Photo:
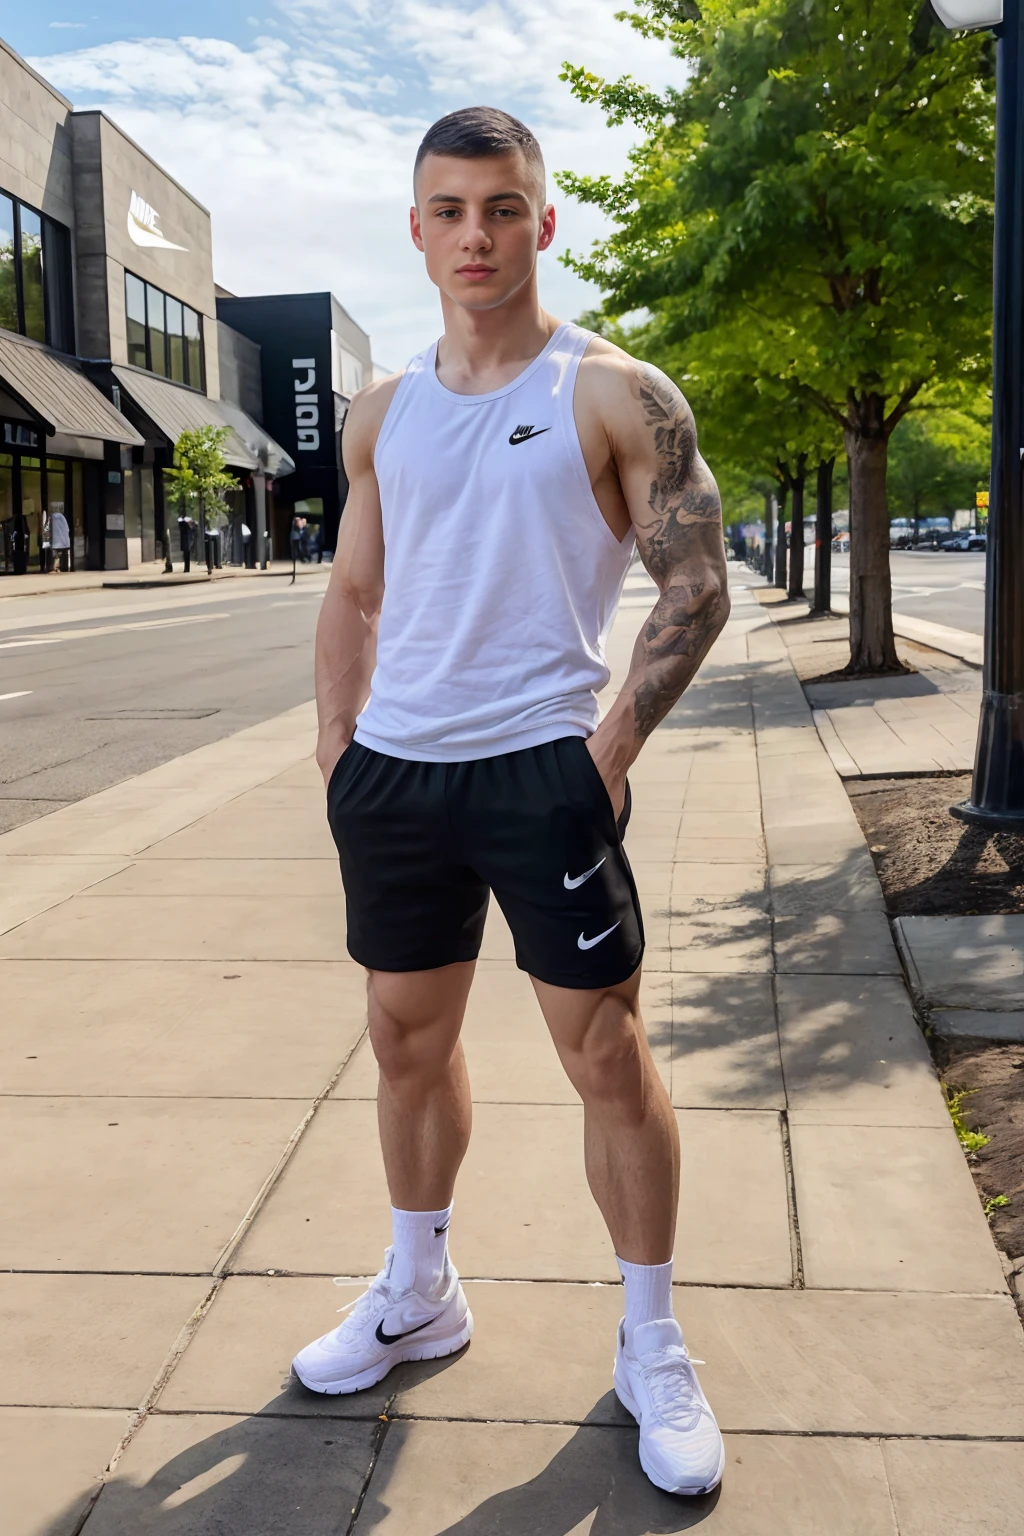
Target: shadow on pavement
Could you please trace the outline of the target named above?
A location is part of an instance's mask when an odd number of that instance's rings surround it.
[[[604,1397],[579,1428],[397,1420],[385,1427],[378,1421],[279,1416],[278,1399],[250,1418],[184,1414],[151,1415],[133,1441],[113,1479],[106,1485],[83,1528],[83,1536],[344,1536],[352,1529],[359,1536],[387,1527],[390,1536],[412,1529],[416,1536],[567,1536],[584,1528],[590,1536],[664,1536],[696,1528],[711,1515],[720,1494],[685,1500],[658,1491],[638,1466],[636,1430],[607,1428],[608,1403]],[[566,1440],[535,1476],[482,1498],[476,1507],[450,1522],[451,1499],[516,1475],[523,1435]],[[80,1527],[81,1501],[38,1532],[38,1536],[69,1536]],[[424,1457],[409,1445],[412,1436],[443,1434],[445,1455]],[[482,1433],[493,1437],[487,1454],[474,1439]],[[467,1432],[466,1456],[460,1460],[460,1430]],[[355,1528],[350,1522],[366,1487]],[[367,1487],[366,1480],[376,1451],[380,1453]]]

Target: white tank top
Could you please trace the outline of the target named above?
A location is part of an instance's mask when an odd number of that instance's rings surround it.
[[[594,498],[574,421],[573,398],[577,369],[593,333],[562,323],[537,358],[506,387],[483,395],[453,394],[436,377],[436,344],[412,360],[396,390],[378,437],[374,458],[383,514],[385,582],[370,700],[358,718],[355,739],[369,748],[404,759],[447,762],[473,760],[537,745],[568,735],[589,736],[600,719],[595,694],[610,678],[603,646],[634,546],[632,530],[620,541],[612,534]]]

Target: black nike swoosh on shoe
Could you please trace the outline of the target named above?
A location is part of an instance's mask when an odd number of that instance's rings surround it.
[[[395,1335],[387,1335],[383,1329],[383,1320],[379,1323],[375,1332],[375,1336],[380,1343],[387,1346],[395,1343],[430,1326],[437,1321],[436,1317],[414,1328]]]
[[[535,428],[532,425],[528,426],[517,426],[515,430],[510,436],[508,440],[511,445],[515,445],[526,441],[530,439],[550,430],[550,428]]]

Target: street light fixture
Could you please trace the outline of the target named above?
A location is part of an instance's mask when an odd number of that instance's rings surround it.
[[[1021,0],[931,0],[938,17],[950,29],[997,29],[995,212],[993,276],[993,411],[990,493],[986,557],[986,602],[983,694],[970,799],[951,808],[953,816],[991,831],[1024,832],[1024,488],[1024,141],[1024,5]]]

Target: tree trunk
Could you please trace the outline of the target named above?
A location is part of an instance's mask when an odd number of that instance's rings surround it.
[[[804,594],[804,493],[806,473],[806,455],[800,454],[797,460],[797,473],[789,478],[792,497],[788,595],[790,599],[802,598]]]
[[[832,484],[835,460],[834,456],[819,463],[817,471],[815,545],[814,599],[811,611],[812,615],[823,615],[829,613],[831,608],[832,499]]]
[[[787,487],[781,484],[777,499],[774,560],[775,566],[774,585],[785,590],[787,579],[786,539],[785,526],[785,511]]]
[[[769,492],[764,492],[765,510],[765,541],[763,553],[764,566],[763,573],[767,580],[771,579],[773,567],[773,553],[774,549],[773,534],[773,522],[774,496]]]
[[[884,399],[872,394],[854,403],[855,424],[845,431],[850,487],[850,636],[851,658],[847,671],[851,676],[905,671],[897,657],[892,622],[892,596],[889,557],[889,523],[886,490],[887,449],[888,443],[884,422]]]

